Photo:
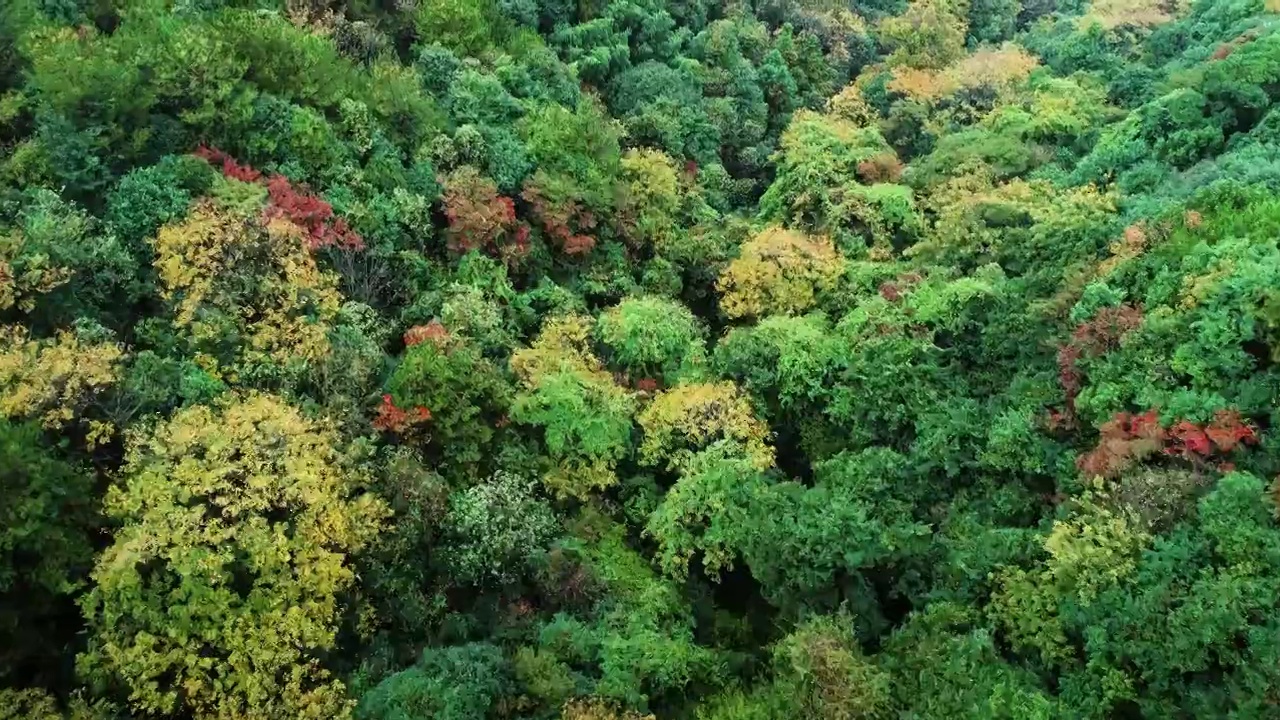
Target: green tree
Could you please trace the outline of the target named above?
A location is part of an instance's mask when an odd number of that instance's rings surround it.
[[[91,533],[98,521],[92,509],[93,489],[92,476],[57,456],[45,443],[42,430],[34,423],[17,424],[0,419],[0,475],[3,479],[3,500],[0,504],[0,544],[4,560],[0,562],[0,596],[3,600],[0,622],[0,678],[19,683],[34,678],[41,682],[55,681],[61,654],[73,645],[74,611],[69,596],[80,588],[92,563]]]
[[[395,405],[401,408],[425,408],[430,415],[424,449],[433,463],[447,473],[472,473],[493,456],[485,449],[500,432],[496,426],[510,406],[512,389],[509,382],[492,363],[483,357],[471,342],[447,336],[440,341],[426,340],[408,348],[387,382],[386,389]]]
[[[361,720],[409,720],[413,718],[430,717],[445,720],[483,720],[502,695],[508,691],[511,682],[509,667],[499,648],[489,644],[474,643],[466,645],[426,649],[417,664],[384,680],[363,697],[354,715]]]
[[[705,358],[703,331],[694,315],[680,302],[649,296],[627,298],[618,305],[602,313],[597,320],[596,334],[605,349],[605,360],[633,380],[654,379],[671,386],[683,375],[697,375]]]

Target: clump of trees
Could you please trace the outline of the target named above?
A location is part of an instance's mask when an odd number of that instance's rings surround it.
[[[0,717],[531,720],[1276,717],[1280,691],[1280,244],[1280,5],[1262,0],[858,0],[846,6],[795,2],[426,0],[398,7],[377,3],[12,0],[0,7]]]

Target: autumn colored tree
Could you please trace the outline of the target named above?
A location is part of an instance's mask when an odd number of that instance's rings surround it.
[[[308,419],[278,397],[252,394],[227,398],[215,407],[197,406],[180,412],[149,435],[132,438],[121,484],[109,491],[105,511],[122,526],[93,569],[93,588],[82,600],[91,640],[78,662],[81,672],[101,687],[116,690],[136,711],[149,714],[184,712],[198,718],[250,714],[268,717],[345,717],[351,712],[341,684],[321,663],[322,653],[334,645],[340,609],[339,596],[356,578],[347,557],[371,540],[385,511],[379,501],[361,491],[365,482],[344,457],[332,427]]]
[[[330,351],[328,329],[337,317],[340,303],[335,276],[320,267],[308,250],[304,229],[281,217],[263,226],[254,218],[244,218],[208,202],[198,205],[184,221],[163,227],[156,237],[156,267],[163,297],[172,305],[174,326],[187,333],[215,372],[227,373],[233,380],[240,376],[253,377],[264,364],[295,373],[324,359]],[[227,339],[238,336],[244,339],[227,347]]]
[[[690,462],[697,452],[717,444],[724,444],[741,453],[756,469],[765,470],[773,464],[774,450],[768,443],[768,429],[755,415],[750,402],[734,384],[727,382],[681,385],[662,392],[639,414],[638,420],[645,434],[639,450],[641,458],[648,465],[661,465],[673,470]]]
[[[964,44],[968,20],[958,11],[957,3],[950,0],[913,0],[902,14],[882,20],[879,27],[881,41],[893,49],[887,59],[890,64],[920,69],[937,69],[945,66],[964,55]]]
[[[514,242],[518,237],[514,204],[511,199],[499,195],[496,185],[482,176],[474,168],[465,167],[454,172],[446,179],[443,199],[446,217],[449,221],[448,244],[451,252],[462,253],[477,249],[493,249],[509,235]]]
[[[771,226],[759,233],[743,246],[741,255],[726,268],[717,282],[717,288],[721,293],[721,310],[731,318],[800,313],[813,307],[822,293],[833,288],[844,270],[844,260],[828,239],[810,237],[799,232]]]

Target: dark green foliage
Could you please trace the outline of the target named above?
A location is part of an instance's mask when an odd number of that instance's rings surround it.
[[[426,446],[433,461],[454,471],[469,471],[486,463],[491,456],[486,448],[495,436],[495,422],[505,413],[510,402],[511,390],[509,383],[490,362],[482,357],[470,344],[460,343],[443,346],[427,340],[408,350],[388,381],[387,390],[396,405],[403,408],[425,407],[431,415]]]
[[[40,428],[31,424],[14,424],[4,420],[0,424],[0,475],[4,498],[0,503],[0,536],[0,601],[0,682],[22,684],[60,682],[62,655],[75,647],[74,626],[64,624],[70,595],[81,586],[92,560],[91,533],[96,520],[91,501],[92,480],[88,474],[57,457],[54,450],[46,446]]]
[[[365,695],[357,709],[355,717],[370,720],[409,720],[426,717],[448,720],[483,720],[510,685],[509,668],[499,648],[489,644],[476,643],[462,646],[426,649],[417,664],[386,679]]]

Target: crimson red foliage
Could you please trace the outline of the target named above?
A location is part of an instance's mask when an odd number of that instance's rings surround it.
[[[515,203],[513,199],[501,195],[493,181],[469,169],[450,174],[444,179],[445,191],[443,196],[444,210],[449,226],[446,232],[448,249],[461,255],[472,250],[496,251],[510,267],[529,254],[530,246],[530,227],[524,222],[517,223]]]
[[[414,425],[431,419],[431,412],[426,408],[421,406],[408,410],[403,409],[396,406],[391,395],[384,394],[376,416],[372,423],[372,427],[379,430],[401,434]]]
[[[1241,417],[1238,411],[1230,410],[1223,410],[1216,413],[1212,421],[1205,429],[1207,436],[1221,452],[1229,452],[1242,443],[1251,444],[1258,442],[1255,430],[1245,421]]]
[[[268,193],[268,204],[263,213],[263,221],[267,222],[279,218],[287,219],[304,230],[308,247],[312,250],[331,247],[349,250],[362,250],[364,246],[363,238],[348,226],[344,218],[336,217],[330,204],[317,196],[295,187],[287,177],[273,174],[266,182]],[[213,164],[220,165],[224,176],[243,182],[261,183],[263,177],[261,172],[249,166],[240,164],[228,154],[218,149],[200,145],[193,154]]]
[[[264,213],[264,220],[269,221],[278,218],[287,219],[305,230],[309,247],[313,249],[332,247],[351,250],[362,250],[364,245],[362,237],[348,227],[344,218],[335,217],[331,204],[318,197],[295,188],[285,176],[273,174],[267,182],[269,204]]]
[[[1152,455],[1159,453],[1199,463],[1229,452],[1242,444],[1257,443],[1256,431],[1234,411],[1219,411],[1208,425],[1202,426],[1186,420],[1178,421],[1167,429],[1160,426],[1157,411],[1153,409],[1139,415],[1119,413],[1101,427],[1098,447],[1076,459],[1078,468],[1090,476],[1115,477],[1133,465]],[[1221,468],[1230,463],[1220,463]]]
[[[256,183],[263,177],[261,172],[247,165],[241,165],[228,154],[218,149],[200,145],[193,154],[212,164],[221,166],[221,170],[226,177],[248,183]]]
[[[595,229],[597,223],[593,213],[582,207],[574,198],[556,202],[552,200],[537,186],[531,183],[526,186],[521,196],[529,205],[532,214],[549,236],[559,243],[563,252],[569,255],[583,255],[589,253],[596,244],[595,238],[585,233]]]

